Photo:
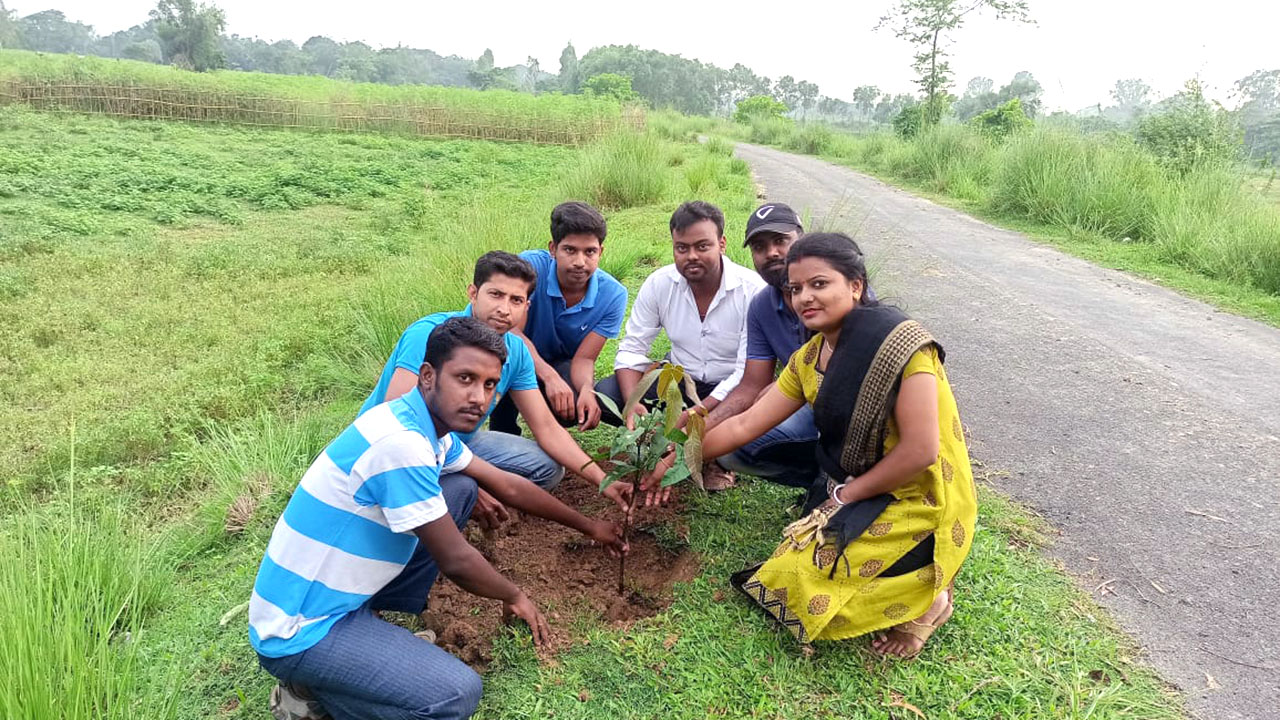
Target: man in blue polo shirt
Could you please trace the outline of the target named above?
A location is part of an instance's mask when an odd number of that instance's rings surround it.
[[[606,272],[598,268],[607,231],[606,221],[599,211],[585,203],[570,200],[555,207],[551,213],[549,250],[530,250],[519,254],[534,267],[538,277],[522,334],[529,340],[538,380],[548,404],[563,426],[576,425],[580,431],[597,427],[602,412],[594,393],[596,359],[607,340],[618,336],[626,313],[627,293],[623,285]],[[495,409],[490,422],[490,429],[519,435],[516,407],[510,399],[503,399]]]
[[[476,499],[476,485],[467,475],[495,482],[503,496],[523,495],[545,517],[572,524],[618,553],[626,550],[614,525],[583,519],[545,493],[475,457],[454,433],[473,433],[491,404],[508,350],[500,335],[472,317],[449,318],[428,335],[416,386],[404,395],[372,407],[329,444],[306,471],[274,529],[256,578],[249,606],[249,639],[263,667],[281,682],[270,695],[271,713],[278,718],[380,718],[399,717],[465,719],[472,714],[482,694],[480,676],[443,650],[378,617],[377,610],[405,610],[401,597],[406,584],[418,585],[416,597],[423,598],[440,571],[468,592],[502,601],[504,614],[526,620],[540,646],[550,631],[540,611],[521,590],[499,574],[459,533]],[[424,554],[430,567],[415,567],[416,559]]]
[[[803,232],[800,219],[790,207],[781,203],[768,203],[757,208],[748,219],[745,244],[751,250],[754,267],[767,284],[752,300],[747,313],[747,345],[745,365],[741,381],[725,399],[709,413],[707,429],[745,410],[773,383],[777,365],[786,361],[808,338],[805,329],[792,309],[784,290],[786,283],[786,255],[791,245]],[[809,488],[819,471],[815,455],[818,435],[811,408],[806,405],[777,427],[735,452],[716,460],[725,469],[791,486]]]
[[[438,313],[421,318],[408,327],[398,341],[374,389],[362,407],[361,413],[412,390],[416,382],[416,367],[421,365],[427,336],[449,317],[472,316],[502,334],[508,351],[500,381],[496,387],[495,402],[504,395],[512,397],[533,433],[534,439],[498,432],[471,429],[460,436],[477,456],[503,470],[528,479],[550,491],[562,479],[567,466],[597,487],[605,474],[556,421],[538,390],[534,361],[523,338],[511,331],[523,324],[537,276],[530,263],[508,252],[490,251],[476,261],[472,284],[467,289],[470,304],[463,311]],[[482,488],[474,515],[481,527],[492,527],[506,519],[506,509]],[[625,510],[632,485],[615,482],[604,494]],[[486,405],[483,421],[494,408]]]

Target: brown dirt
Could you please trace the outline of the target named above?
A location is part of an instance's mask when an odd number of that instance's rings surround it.
[[[574,627],[592,623],[622,627],[658,613],[673,601],[673,583],[693,580],[700,566],[694,552],[674,553],[661,547],[650,530],[665,525],[679,536],[687,536],[687,528],[675,507],[638,509],[636,513],[626,565],[626,597],[618,595],[618,561],[578,532],[546,520],[512,512],[513,519],[489,537],[474,531],[468,535],[497,570],[524,590],[543,612],[552,630],[552,641],[540,654],[545,658],[568,646],[573,641]],[[437,633],[438,645],[480,670],[490,662],[492,639],[503,630],[500,602],[471,595],[442,576],[432,591],[423,622]],[[622,520],[615,506],[581,478],[568,477],[554,493],[560,500],[589,516]]]

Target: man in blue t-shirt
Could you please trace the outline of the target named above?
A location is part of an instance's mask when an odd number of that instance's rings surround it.
[[[412,390],[416,382],[416,367],[420,367],[428,335],[449,317],[472,316],[502,334],[508,351],[494,397],[495,402],[485,407],[479,427],[502,396],[510,396],[530,427],[534,440],[511,434],[474,429],[459,436],[476,455],[503,470],[528,479],[549,491],[559,483],[567,466],[596,487],[604,480],[604,471],[592,461],[554,417],[538,389],[534,361],[523,338],[511,331],[523,325],[537,277],[532,265],[517,256],[503,251],[490,251],[477,260],[471,285],[467,289],[470,304],[462,311],[431,314],[411,324],[400,337],[374,389],[362,407],[361,413]],[[507,518],[505,507],[482,488],[474,515],[482,528],[496,526]],[[632,488],[629,483],[614,483],[604,493],[625,510]]]
[[[768,284],[752,300],[747,312],[747,342],[746,359],[741,381],[725,399],[709,413],[707,429],[744,411],[773,383],[779,363],[784,363],[808,338],[805,329],[791,307],[784,290],[786,286],[786,255],[791,245],[804,232],[800,220],[790,207],[781,203],[768,203],[757,208],[748,219],[745,244],[750,248],[755,269]],[[753,442],[716,460],[725,469],[796,487],[809,487],[819,473],[815,455],[818,435],[811,408],[806,405],[781,424]]]
[[[598,268],[607,231],[605,219],[593,206],[572,200],[556,206],[551,213],[549,250],[529,250],[519,255],[533,266],[539,279],[529,301],[528,317],[522,330],[530,346],[538,381],[548,404],[562,425],[575,425],[583,431],[597,427],[602,413],[594,393],[596,359],[607,340],[618,336],[626,313],[627,293],[622,284],[606,272]],[[508,395],[495,407],[490,423],[490,429],[519,435],[516,408]]]
[[[269,699],[274,717],[409,717],[462,719],[471,716],[481,696],[481,679],[464,664],[431,643],[381,619],[379,610],[419,612],[439,571],[467,591],[503,602],[504,613],[522,618],[532,629],[535,643],[542,645],[548,637],[548,624],[528,596],[501,575],[460,534],[476,499],[476,481],[485,483],[506,500],[535,514],[576,528],[616,552],[626,552],[617,525],[586,519],[534,486],[475,457],[456,434],[473,434],[500,383],[508,347],[498,333],[472,317],[447,318],[429,335],[414,389],[364,412],[313,461],[276,524],[259,569],[249,603],[249,638],[262,666],[281,682]]]

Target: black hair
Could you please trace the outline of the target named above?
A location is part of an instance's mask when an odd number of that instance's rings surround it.
[[[500,363],[505,363],[507,356],[507,348],[502,336],[483,322],[468,316],[449,318],[430,333],[427,341],[424,361],[439,371],[443,364],[451,358],[455,350],[461,347],[474,347],[497,356]]]
[[[478,287],[495,275],[497,274],[528,281],[530,294],[536,285],[537,275],[535,270],[529,262],[518,256],[508,252],[495,250],[485,253],[476,261],[473,279],[473,284]]]
[[[670,218],[670,230],[673,235],[678,231],[682,232],[694,224],[706,220],[712,220],[717,227],[717,238],[724,237],[725,218],[723,212],[716,206],[703,201],[688,201],[679,206]]]
[[[594,207],[586,203],[578,201],[568,201],[558,205],[551,211],[550,226],[552,243],[557,244],[570,234],[594,235],[602,246],[608,233],[606,222],[602,214]]]
[[[786,260],[787,266],[804,258],[811,257],[825,261],[848,280],[861,280],[863,287],[863,292],[859,304],[865,306],[877,304],[874,295],[870,293],[864,255],[855,241],[845,233],[834,232],[832,233],[813,233],[802,235],[789,249]]]

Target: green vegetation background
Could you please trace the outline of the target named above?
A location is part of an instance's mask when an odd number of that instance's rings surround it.
[[[352,415],[403,327],[426,312],[460,307],[472,262],[484,249],[542,247],[549,207],[573,196],[607,209],[611,231],[602,266],[633,288],[670,254],[666,220],[679,200],[700,196],[725,208],[730,238],[740,237],[755,196],[748,169],[723,142],[675,143],[653,135],[620,135],[581,150],[520,145],[208,127],[45,115],[10,106],[0,109],[0,310],[10,331],[0,337],[0,457],[9,468],[0,536],[0,677],[0,716],[42,718],[261,717],[271,683],[246,644],[243,615],[222,616],[245,601],[270,529],[304,468]],[[518,630],[503,639],[488,684],[483,717],[908,717],[908,703],[933,717],[1177,717],[1179,704],[1089,600],[1031,547],[1040,534],[1026,516],[988,493],[976,549],[959,585],[958,613],[922,661],[882,664],[855,642],[823,646],[810,658],[727,590],[726,573],[768,553],[783,523],[787,492],[751,483],[738,493],[691,500],[689,545],[704,556],[705,575],[679,590],[675,606],[625,632],[580,626],[582,645],[542,665]],[[685,542],[659,527],[664,542]]]

